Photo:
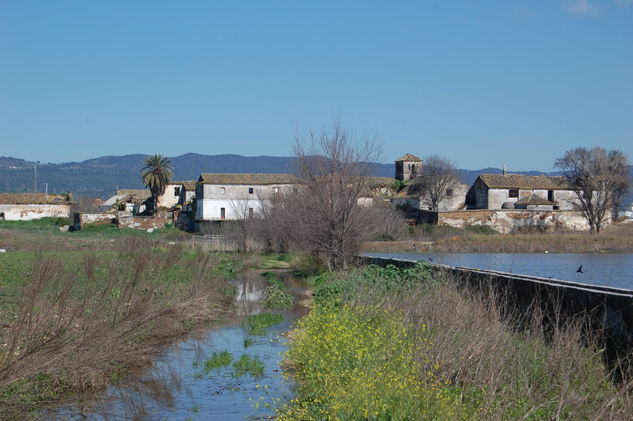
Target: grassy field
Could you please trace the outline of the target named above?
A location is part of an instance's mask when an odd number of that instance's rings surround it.
[[[297,385],[295,397],[278,408],[278,418],[284,420],[327,419],[406,420],[470,420],[633,419],[632,378],[618,370],[619,383],[614,381],[615,373],[602,362],[602,352],[581,328],[582,319],[548,331],[537,314],[527,321],[522,315],[508,313],[497,297],[464,291],[449,279],[435,279],[423,265],[410,269],[368,267],[338,274],[314,291],[314,306],[309,316],[303,319],[292,333],[290,347],[284,359],[285,372],[293,377]]]
[[[409,228],[406,234],[401,235],[391,241],[380,241],[370,242],[365,245],[364,250],[370,252],[418,252],[465,253],[541,253],[546,251],[557,253],[633,253],[633,224],[618,223],[608,227],[595,236],[585,232],[532,233],[500,234],[487,227],[470,227],[462,229],[445,226],[421,225]]]
[[[159,349],[195,327],[220,320],[233,308],[233,290],[227,282],[253,266],[276,267],[276,262],[288,265],[277,257],[246,254],[238,255],[187,248],[176,240],[182,234],[167,229],[159,232],[113,231],[108,227],[76,233],[59,232],[54,220],[22,223],[0,223],[0,266],[0,403],[0,419],[21,419],[36,416],[43,409],[64,399],[102,388],[110,382],[116,382],[126,371],[145,366]]]

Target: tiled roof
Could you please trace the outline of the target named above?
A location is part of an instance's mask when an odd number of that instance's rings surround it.
[[[195,186],[197,182],[196,180],[188,180],[184,181],[178,182],[178,184],[181,184],[186,190],[191,191],[195,190]]]
[[[423,160],[409,153],[407,153],[407,154],[400,158],[396,160],[396,162],[403,161],[411,161],[420,162]]]
[[[0,204],[70,204],[67,194],[56,194],[34,193],[0,193]]]
[[[202,173],[199,178],[198,182],[205,184],[248,185],[260,185],[283,184],[297,184],[300,182],[298,178],[290,174],[265,174],[257,173],[247,174],[209,173]]]
[[[490,188],[507,188],[530,189],[557,190],[569,190],[570,187],[565,177],[559,176],[546,176],[542,175],[536,176],[531,176],[515,174],[481,174],[478,178]]]
[[[516,202],[515,201],[515,205],[549,205],[553,207],[554,203],[542,197],[535,194],[531,194],[522,198]]]
[[[128,195],[133,196],[137,199],[143,200],[147,199],[151,197],[151,191],[148,189],[117,189],[116,193],[118,194],[116,195],[123,195],[127,196]]]

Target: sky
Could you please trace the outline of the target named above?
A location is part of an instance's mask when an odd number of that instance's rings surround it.
[[[633,0],[373,1],[89,1],[30,1],[0,0],[0,155],[44,162],[79,161],[105,155],[137,153],[177,156],[186,153],[291,156],[294,137],[330,128],[336,120],[356,141],[372,140],[382,145],[382,162],[393,161],[408,152],[423,157],[434,154],[450,159],[459,168],[507,167],[511,170],[551,170],[555,158],[578,146],[620,149],[633,161]]]

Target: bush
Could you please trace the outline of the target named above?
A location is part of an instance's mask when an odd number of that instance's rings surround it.
[[[57,217],[55,221],[55,225],[59,227],[64,226],[70,225],[70,218],[66,217]]]
[[[292,272],[295,276],[306,277],[315,275],[319,275],[327,271],[327,268],[319,256],[309,255],[301,255],[296,258],[290,267]]]

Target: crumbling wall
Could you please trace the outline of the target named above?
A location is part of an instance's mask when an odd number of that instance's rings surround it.
[[[66,218],[70,217],[71,204],[0,204],[0,220],[32,220],[47,217],[62,217]]]
[[[161,211],[152,216],[134,216],[131,212],[119,211],[117,214],[117,226],[120,228],[124,227],[128,228],[141,229],[146,230],[151,232],[155,229],[161,229],[168,223],[173,222],[173,212]]]
[[[101,224],[116,223],[116,216],[112,213],[73,213],[73,230],[80,230],[84,225],[91,224]]]
[[[438,212],[437,224],[463,228],[470,225],[477,226],[486,226],[505,234],[521,231],[533,231],[550,232],[558,230],[589,231],[590,226],[581,213],[570,211],[539,211],[517,210],[466,210],[468,211]]]

